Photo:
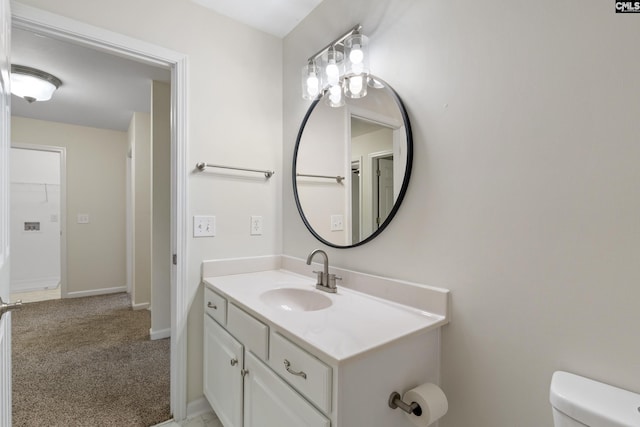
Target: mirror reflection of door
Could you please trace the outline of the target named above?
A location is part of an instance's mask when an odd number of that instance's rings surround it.
[[[362,159],[360,158],[351,162],[351,211],[352,219],[351,217],[352,229],[352,244],[360,242],[362,238],[360,225],[361,221],[361,187],[360,172]]]
[[[386,219],[393,208],[394,200],[393,160],[393,155],[392,155],[376,159],[376,170],[374,182],[375,187],[374,192],[377,199],[375,216],[376,228],[378,228]]]

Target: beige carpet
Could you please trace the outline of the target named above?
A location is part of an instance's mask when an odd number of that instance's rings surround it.
[[[13,313],[13,426],[150,426],[169,419],[169,339],[149,341],[150,312],[146,310],[132,311],[127,293],[102,296],[48,301],[25,304],[22,310]]]

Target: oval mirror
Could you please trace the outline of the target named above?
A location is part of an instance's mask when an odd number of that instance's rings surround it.
[[[293,187],[298,210],[307,228],[318,240],[331,247],[344,248],[359,246],[371,240],[381,233],[392,220],[400,205],[408,186],[412,164],[412,137],[410,123],[405,109],[399,97],[389,85],[377,78],[371,77],[367,95],[359,99],[346,98],[346,105],[339,107],[330,107],[326,99],[327,93],[314,101],[307,112],[300,127],[293,156]]]

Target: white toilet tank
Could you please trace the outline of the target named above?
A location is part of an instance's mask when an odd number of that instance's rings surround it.
[[[555,427],[640,427],[640,394],[634,393],[589,379],[565,372],[558,371],[553,374],[550,390],[550,400],[552,407]]]

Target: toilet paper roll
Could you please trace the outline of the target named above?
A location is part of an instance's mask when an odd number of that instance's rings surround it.
[[[426,427],[433,423],[447,413],[448,409],[448,402],[444,393],[437,385],[430,383],[426,383],[405,392],[402,399],[405,403],[410,404],[413,402],[419,403],[421,410],[421,415],[409,414],[405,414],[414,425],[420,427]]]

